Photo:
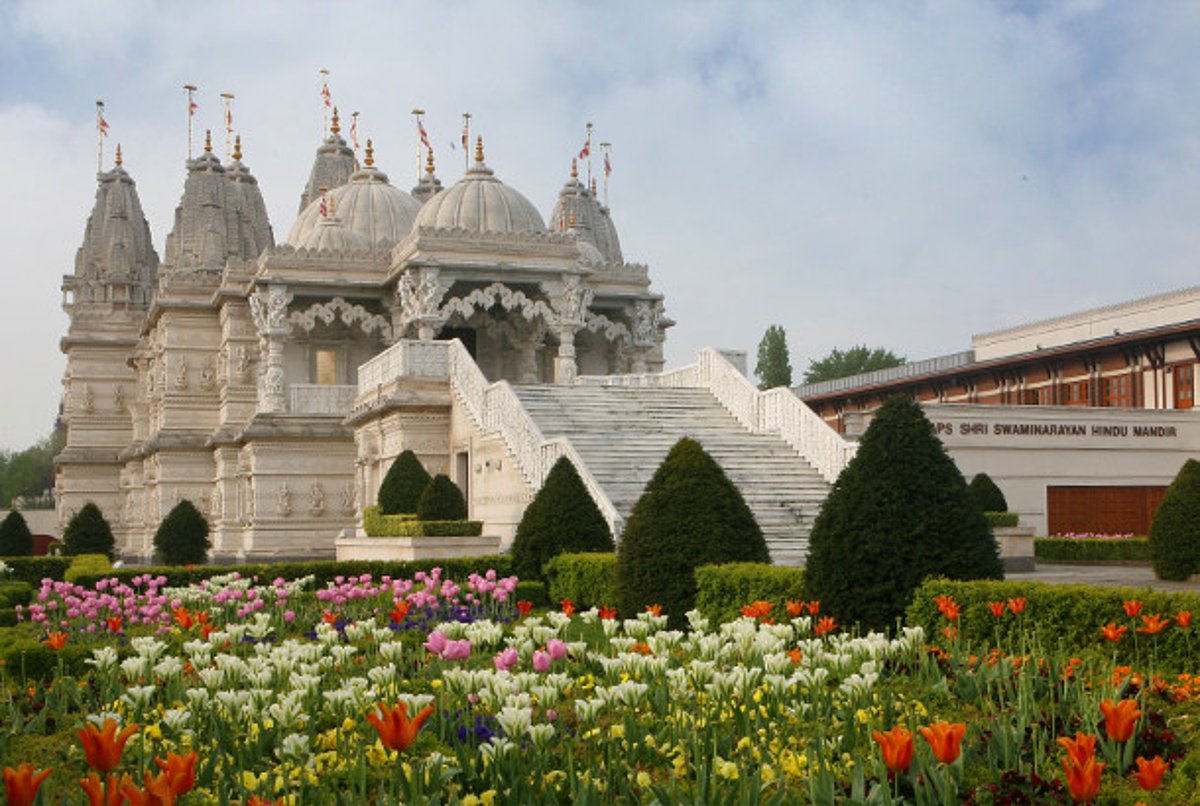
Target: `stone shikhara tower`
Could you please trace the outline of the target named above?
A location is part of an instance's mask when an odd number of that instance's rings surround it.
[[[121,164],[99,176],[99,190],[73,274],[63,279],[64,305],[72,322],[65,338],[67,447],[58,459],[57,495],[61,525],[88,500],[99,504],[116,533],[119,553],[149,559],[157,525],[177,502],[188,498],[209,518],[215,555],[227,559],[332,556],[335,536],[354,527],[374,492],[363,462],[378,466],[404,447],[413,447],[432,472],[448,472],[466,488],[471,437],[455,429],[446,394],[416,391],[403,415],[365,429],[350,417],[358,390],[358,367],[398,341],[459,338],[488,381],[571,383],[578,374],[659,371],[668,320],[644,265],[626,263],[608,210],[572,171],[547,221],[523,195],[499,180],[484,161],[482,140],[464,177],[443,188],[430,153],[412,194],[395,187],[377,165],[370,141],[361,166],[342,137],[336,111],[301,195],[301,209],[285,243],[276,245],[259,185],[242,159],[240,138],[226,164],[213,153],[211,143],[186,165],[184,188],[159,266],[133,181]],[[509,532],[530,492],[516,475],[513,490],[491,497],[519,503],[495,528]]]

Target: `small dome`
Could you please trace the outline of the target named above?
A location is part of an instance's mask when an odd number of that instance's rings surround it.
[[[361,236],[347,229],[339,215],[330,215],[320,219],[318,224],[308,233],[302,244],[296,247],[314,251],[343,252],[357,252],[369,250],[369,243]]]
[[[536,233],[546,231],[540,214],[531,202],[517,191],[498,180],[483,161],[481,142],[477,143],[475,163],[462,179],[449,188],[435,195],[425,203],[416,219],[416,226],[444,229],[460,228],[475,232],[504,233]]]
[[[551,214],[551,226],[564,232],[573,228],[578,238],[594,246],[602,256],[601,263],[624,263],[617,232],[607,208],[601,205],[596,198],[594,188],[590,191],[578,178],[576,166],[573,161],[571,176],[562,189]]]
[[[328,206],[333,208],[341,222],[342,227],[360,238],[367,248],[390,245],[405,239],[412,229],[414,220],[421,206],[413,197],[389,184],[387,175],[373,166],[369,157],[367,164],[351,176],[349,183],[330,191]],[[288,243],[298,249],[306,244],[322,220],[321,200],[318,196],[299,216],[288,237]]]

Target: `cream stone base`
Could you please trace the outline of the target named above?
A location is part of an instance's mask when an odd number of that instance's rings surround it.
[[[1015,527],[994,527],[993,534],[999,546],[1001,558],[1006,572],[1029,572],[1035,569],[1034,541],[1035,531],[1034,527],[1017,526]]]
[[[417,560],[480,556],[500,553],[500,536],[484,535],[480,536],[441,536],[377,537],[347,536],[337,537],[336,544],[336,560]]]

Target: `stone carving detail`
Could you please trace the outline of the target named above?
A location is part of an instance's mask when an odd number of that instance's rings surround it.
[[[261,334],[267,334],[272,331],[280,331],[285,335],[290,329],[287,312],[287,308],[294,296],[283,286],[273,285],[265,291],[258,291],[249,298],[252,317],[256,327]]]
[[[360,305],[353,305],[340,297],[335,297],[327,303],[318,303],[311,306],[306,310],[293,312],[289,318],[290,322],[297,325],[307,332],[312,330],[319,320],[327,325],[339,320],[349,327],[358,322],[365,333],[370,334],[377,330],[385,342],[392,341],[392,326],[386,317],[378,314],[373,314]]]
[[[640,347],[653,346],[656,340],[660,324],[664,314],[661,301],[640,300],[635,303],[633,319],[633,340],[635,345]]]
[[[456,313],[469,320],[476,310],[487,310],[498,304],[506,311],[518,310],[525,319],[530,320],[540,316],[550,322],[558,322],[558,316],[543,300],[530,300],[523,292],[510,289],[502,283],[497,282],[481,289],[475,289],[463,297],[450,299],[440,308],[439,317],[443,322],[451,315]]]
[[[607,341],[615,341],[621,339],[629,340],[633,337],[626,323],[612,321],[606,315],[593,313],[589,311],[586,315],[586,329],[594,333],[602,332]]]
[[[186,356],[180,356],[177,362],[173,382],[174,388],[180,390],[185,390],[189,387],[188,372],[188,362]]]
[[[94,411],[94,394],[89,384],[84,384],[80,399],[80,408],[82,412],[90,414]]]
[[[319,516],[323,514],[325,509],[325,494],[322,485],[318,482],[313,482],[310,488],[309,495],[309,513],[314,516]]]
[[[286,411],[287,403],[284,393],[283,339],[291,330],[287,315],[287,308],[293,297],[284,286],[273,285],[265,292],[256,292],[250,299],[252,316],[260,334],[264,347],[266,365],[259,410],[268,413],[281,413]]]
[[[211,391],[216,388],[217,382],[217,372],[215,362],[213,357],[209,357],[202,368],[200,379],[200,387],[206,391]]]
[[[433,268],[421,268],[415,272],[409,271],[402,276],[397,286],[398,310],[393,310],[393,333],[398,335],[404,332],[411,324],[417,324],[419,331],[419,337],[423,340],[431,340],[434,334],[434,329],[438,322],[445,319],[439,312],[439,306],[450,284],[440,281],[438,269]]]
[[[292,513],[291,492],[286,482],[277,490],[277,511],[280,516],[289,517]]]
[[[124,409],[125,402],[123,386],[119,384],[114,387],[113,394],[113,403],[114,409],[118,412],[122,412]]]
[[[245,384],[250,382],[254,360],[250,350],[245,344],[236,346],[234,353],[235,357],[235,376],[238,383]]]
[[[212,519],[216,520],[221,518],[223,513],[222,506],[222,496],[220,487],[216,487],[213,492],[210,503],[210,511]]]
[[[588,309],[594,298],[594,291],[586,286],[578,275],[564,275],[563,283],[564,287],[559,298],[555,301],[560,320],[564,323],[583,323]]]
[[[353,483],[348,482],[342,487],[341,496],[342,510],[345,515],[354,515],[357,511],[357,491]]]

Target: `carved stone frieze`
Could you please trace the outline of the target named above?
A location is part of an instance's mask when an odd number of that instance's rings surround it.
[[[307,332],[312,331],[318,322],[330,324],[337,320],[350,327],[357,325],[367,334],[378,332],[386,343],[392,341],[392,326],[388,319],[382,315],[372,313],[361,305],[350,303],[340,297],[335,297],[328,302],[314,304],[304,311],[296,311],[290,314],[289,321]]]

